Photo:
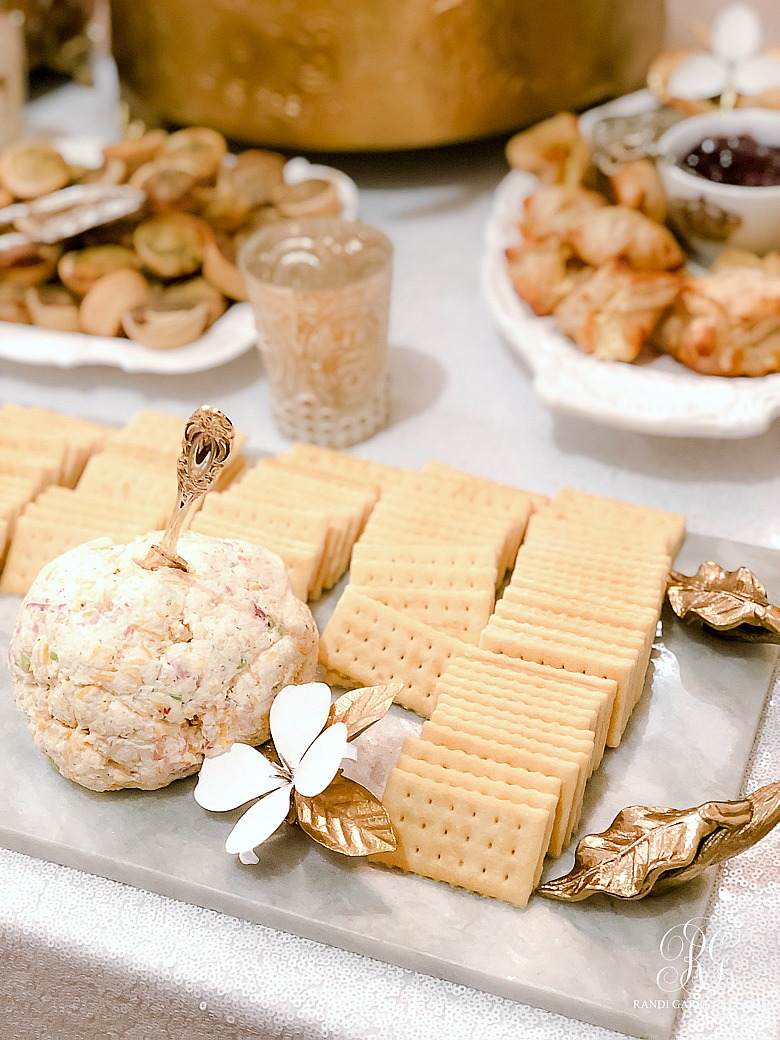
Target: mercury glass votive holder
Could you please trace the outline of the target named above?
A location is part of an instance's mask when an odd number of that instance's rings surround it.
[[[258,344],[271,389],[274,418],[281,432],[291,438],[340,449],[368,438],[388,422],[389,404],[387,365],[387,334],[391,283],[392,245],[383,233],[361,222],[329,218],[309,218],[273,223],[248,239],[239,257],[258,329]]]

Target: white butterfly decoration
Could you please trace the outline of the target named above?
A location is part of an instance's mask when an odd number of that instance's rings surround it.
[[[732,106],[737,95],[752,97],[772,89],[780,88],[780,58],[767,52],[758,52],[764,39],[761,22],[755,10],[747,4],[737,3],[724,8],[713,21],[710,36],[711,53],[699,52],[682,61],[670,77],[667,90],[674,97],[686,100],[720,98],[721,105]]]

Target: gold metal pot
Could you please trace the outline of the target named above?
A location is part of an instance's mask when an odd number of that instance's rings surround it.
[[[582,107],[637,87],[663,38],[663,0],[198,0],[112,0],[114,53],[129,97],[140,101],[147,115],[182,124],[208,124],[237,139],[294,149],[381,150],[443,144],[511,130],[562,109]]]

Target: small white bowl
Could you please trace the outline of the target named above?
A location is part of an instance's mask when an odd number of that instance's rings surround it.
[[[780,111],[756,109],[717,110],[688,118],[675,124],[662,135],[658,143],[658,168],[668,199],[670,222],[702,262],[710,265],[724,247],[743,249],[760,254],[780,248],[780,185],[747,187],[714,182],[683,169],[675,164],[708,137],[748,134],[761,144],[780,146]]]

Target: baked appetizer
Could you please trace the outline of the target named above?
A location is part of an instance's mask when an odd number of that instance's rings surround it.
[[[593,212],[587,213],[568,229],[568,239],[578,254],[585,262],[598,267],[612,259],[621,258],[626,260],[634,267],[641,270],[672,270],[682,267],[685,262],[685,255],[670,231],[646,217],[636,210],[621,206],[606,206]]]
[[[636,159],[620,165],[610,176],[610,185],[617,204],[637,210],[656,223],[663,224],[666,219],[667,207],[665,192],[655,164],[650,159]]]
[[[233,242],[225,236],[214,236],[205,242],[203,260],[203,274],[206,279],[228,298],[239,301],[245,301],[248,296],[245,277],[236,264],[235,249]]]
[[[102,245],[66,252],[60,259],[57,266],[57,272],[62,283],[73,292],[83,297],[101,277],[113,271],[125,269],[136,270],[140,269],[141,263],[136,253],[132,250],[120,245]]]
[[[196,273],[202,267],[204,244],[211,236],[208,224],[189,213],[173,212],[141,223],[134,233],[134,245],[144,267],[152,274],[164,279],[172,279]]]
[[[31,318],[26,303],[26,288],[21,285],[16,285],[0,281],[0,321],[5,321],[23,324],[30,324]]]
[[[584,263],[567,244],[552,240],[541,243],[524,243],[506,250],[509,273],[514,289],[538,316],[550,315],[593,269]]]
[[[571,186],[553,186],[541,187],[524,199],[523,214],[519,227],[524,239],[537,242],[550,240],[567,241],[569,229],[584,216],[607,205],[607,200],[597,192],[587,190],[577,185]]]
[[[336,186],[333,181],[316,178],[312,178],[292,184],[282,183],[272,191],[271,200],[273,204],[284,218],[295,218],[325,216],[337,216],[342,210]]]
[[[17,199],[32,200],[67,186],[70,181],[70,171],[67,164],[61,155],[49,145],[41,142],[21,141],[8,145],[0,154],[0,182]]]
[[[158,309],[171,310],[180,310],[206,304],[207,326],[213,324],[226,311],[226,301],[222,293],[203,277],[195,277],[169,286],[156,295],[153,303]]]
[[[122,318],[122,327],[129,338],[151,349],[170,349],[190,343],[201,336],[208,326],[209,312],[208,304],[202,303],[170,309],[165,308],[162,299],[149,304],[141,305],[125,312]]]
[[[182,169],[190,173],[199,181],[207,181],[216,177],[222,161],[227,152],[227,144],[223,135],[209,127],[191,127],[176,132],[167,137],[162,147],[160,154],[172,160]]]
[[[513,136],[506,145],[506,156],[510,166],[530,172],[538,176],[542,183],[575,185],[581,182],[590,164],[590,149],[580,134],[577,117],[571,112],[562,112],[531,127]]]
[[[665,310],[672,304],[680,289],[680,277],[667,272],[639,271],[623,260],[614,259],[607,262],[575,288],[555,310],[557,324],[585,352],[605,360],[629,362],[636,359]]]
[[[244,198],[251,208],[269,203],[274,189],[284,183],[284,168],[286,161],[284,156],[275,152],[258,149],[250,149],[236,155],[225,156],[217,177],[217,189],[221,192]]]
[[[56,331],[80,332],[79,308],[78,301],[68,289],[58,285],[42,285],[28,288],[25,295],[25,301],[32,322],[40,327]]]
[[[142,165],[133,173],[128,182],[130,186],[142,191],[146,194],[149,208],[156,213],[164,213],[175,210],[190,211],[198,207],[195,191],[198,183],[193,174],[179,167],[169,159],[159,158]]]
[[[62,252],[62,246],[28,242],[23,242],[10,248],[0,251],[0,283],[26,287],[40,284],[50,278],[54,272]]]
[[[144,303],[150,294],[150,285],[138,271],[129,269],[119,269],[106,274],[95,282],[84,297],[79,308],[79,318],[81,327],[84,332],[100,336],[113,337],[117,335],[122,327],[122,321],[126,312]]]
[[[654,339],[658,347],[695,371],[709,375],[732,376],[760,376],[780,370],[780,275],[767,273],[763,268],[735,265],[718,270],[703,277],[686,279],[675,305],[657,329]]]
[[[11,641],[9,655],[15,698],[37,743],[65,777],[95,792],[125,788],[156,789],[198,771],[205,757],[222,752],[235,742],[255,745],[267,740],[270,705],[280,688],[314,679],[317,656],[317,632],[309,609],[292,594],[283,563],[277,556],[255,545],[184,534],[178,548],[188,562],[188,571],[165,567],[151,571],[139,565],[154,538],[147,535],[124,547],[102,538],[69,551],[42,570],[22,604]]]
[[[136,137],[126,137],[103,148],[103,155],[106,163],[119,159],[125,166],[128,176],[141,166],[153,160],[161,150],[168,136],[165,130],[159,129],[154,129]]]

